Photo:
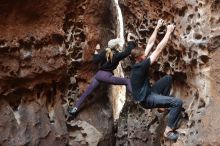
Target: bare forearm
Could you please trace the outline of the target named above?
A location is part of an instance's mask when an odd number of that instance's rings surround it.
[[[148,41],[145,51],[145,56],[147,56],[151,50],[155,42],[157,34],[159,29],[162,25],[164,21],[161,19],[159,20],[158,21],[156,28],[155,27],[154,31]]]
[[[149,39],[149,40],[146,47],[145,52],[145,56],[147,56],[152,48],[155,42],[158,30],[158,28],[155,28],[155,29],[153,33]]]
[[[160,42],[156,48],[156,50],[152,53],[150,57],[151,63],[152,64],[156,61],[159,55],[165,47],[166,46],[171,34],[173,31],[175,26],[173,25],[168,25],[167,27],[167,31],[164,37],[161,42]]]
[[[170,37],[171,33],[172,32],[167,32],[162,40],[158,45],[156,49],[162,51],[166,45]]]
[[[150,44],[154,44],[156,39],[156,38],[159,28],[157,27],[155,28],[153,33],[149,39],[147,44],[149,45]]]

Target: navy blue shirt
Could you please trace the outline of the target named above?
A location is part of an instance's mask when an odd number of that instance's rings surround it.
[[[148,75],[149,68],[151,63],[150,62],[150,58],[148,58],[143,61],[134,65],[133,66],[131,72],[131,78],[132,92],[133,96],[136,101],[142,101],[150,94],[151,90],[149,82]]]
[[[113,61],[107,61],[106,56],[106,52],[105,50],[98,54],[96,54],[93,56],[93,60],[95,63],[99,63],[100,64],[100,68],[98,69],[106,71],[112,71],[117,68],[118,65],[121,60],[130,55],[132,49],[136,47],[136,43],[134,42],[128,42],[128,46],[127,47],[124,51],[117,53],[114,54],[112,60]]]

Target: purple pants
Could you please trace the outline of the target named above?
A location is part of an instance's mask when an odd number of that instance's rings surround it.
[[[77,102],[76,103],[76,107],[79,108],[80,106],[86,98],[87,96],[91,94],[94,89],[102,82],[115,85],[126,85],[128,90],[131,92],[132,92],[131,83],[130,84],[130,79],[117,77],[113,76],[113,74],[111,72],[107,71],[99,70],[93,78],[92,82],[91,83],[86,90],[81,96]]]

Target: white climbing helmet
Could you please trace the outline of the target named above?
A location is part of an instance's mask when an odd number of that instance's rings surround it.
[[[117,46],[118,45],[122,44],[123,42],[123,40],[119,38],[115,38],[117,39],[111,39],[108,43],[108,48],[113,48]]]

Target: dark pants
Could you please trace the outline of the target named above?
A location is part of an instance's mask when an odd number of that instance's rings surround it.
[[[79,108],[80,106],[86,98],[87,96],[91,94],[94,89],[102,82],[115,85],[126,85],[128,90],[131,92],[132,90],[131,86],[130,79],[118,77],[113,76],[113,74],[111,72],[99,70],[93,78],[92,82],[91,83],[86,90],[80,97],[76,104],[76,107]]]
[[[181,99],[169,96],[172,82],[172,77],[168,75],[166,75],[158,81],[152,86],[152,90],[151,94],[147,96],[145,100],[141,103],[144,107],[148,109],[155,108],[168,108],[170,109],[168,119],[168,126],[173,129],[176,127],[177,122],[178,122],[182,107],[183,102],[182,101]]]

